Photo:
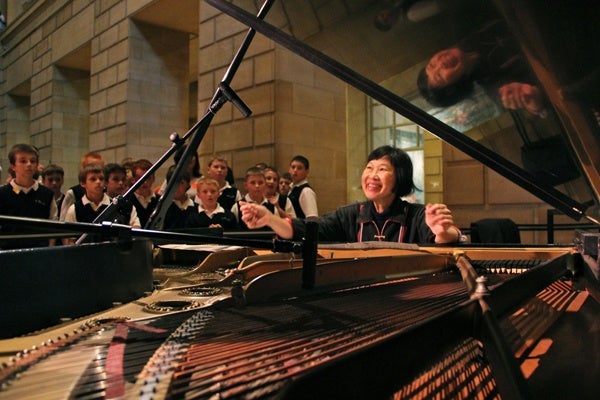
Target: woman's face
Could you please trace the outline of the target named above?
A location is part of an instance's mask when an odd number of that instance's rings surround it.
[[[433,88],[442,88],[459,80],[467,71],[467,61],[464,52],[457,48],[451,48],[440,51],[432,56],[425,69],[429,86]]]
[[[395,169],[387,156],[382,158],[369,161],[363,171],[361,181],[363,191],[367,199],[379,203],[389,203],[395,196],[393,191],[396,183],[396,176]]]

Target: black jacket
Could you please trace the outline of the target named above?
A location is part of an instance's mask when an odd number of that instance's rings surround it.
[[[418,204],[414,204],[398,199],[390,206],[389,215],[382,224],[382,229],[378,228],[375,218],[376,213],[372,202],[368,201],[345,206],[339,208],[314,220],[319,226],[319,242],[344,242],[387,241],[405,243],[433,243],[435,238],[432,232],[425,222],[425,206]],[[299,219],[293,219],[294,239],[299,240],[304,236],[306,228],[306,221]]]

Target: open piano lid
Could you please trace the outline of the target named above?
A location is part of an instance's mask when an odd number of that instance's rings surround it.
[[[264,20],[257,17],[260,4],[254,0],[205,0],[208,3],[362,91],[376,101],[404,116],[576,220],[586,218],[597,223],[600,182],[599,126],[600,38],[598,26],[600,6],[584,1],[499,0],[495,1],[473,0],[273,0]],[[457,87],[438,90],[440,85],[456,79],[436,71],[426,72],[423,67],[437,63],[433,55],[443,50],[458,47],[466,54],[476,54],[470,79],[459,80],[465,88],[466,98]],[[511,83],[526,84],[539,88],[540,100],[527,110],[510,111],[501,103],[501,86]],[[425,74],[437,89],[421,91],[417,83],[420,73]],[[450,56],[441,55],[437,62],[446,63],[447,71],[457,65]],[[489,135],[482,135],[491,125],[497,128]],[[384,19],[397,9],[397,19]],[[376,27],[375,19],[383,21]]]

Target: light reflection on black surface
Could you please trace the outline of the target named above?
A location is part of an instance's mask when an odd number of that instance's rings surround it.
[[[285,31],[415,105],[441,121],[527,171],[538,181],[552,186],[581,203],[591,202],[596,197],[570,148],[573,136],[564,132],[564,126],[577,133],[583,128],[599,138],[597,115],[599,108],[598,71],[598,6],[582,1],[497,0],[360,0],[350,1],[286,0],[277,2],[265,20]],[[560,96],[572,97],[586,120],[585,127],[576,125],[563,108],[556,108],[557,93],[546,92],[550,80],[559,82]],[[431,66],[438,53],[437,63],[462,70],[449,82],[460,87],[449,89],[440,84],[448,81],[448,76],[440,78]],[[531,68],[531,59],[543,63],[552,79]],[[257,10],[254,1],[234,1],[254,15]],[[462,50],[466,62],[460,65],[451,54]],[[418,86],[419,76],[427,82],[433,77],[435,84]],[[431,86],[448,94],[431,96]],[[429,64],[432,71],[431,77],[425,73]],[[453,49],[445,56],[439,57],[439,53]]]

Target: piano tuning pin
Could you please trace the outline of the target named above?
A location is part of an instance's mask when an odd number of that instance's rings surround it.
[[[480,276],[476,278],[476,286],[475,293],[481,295],[485,295],[489,294],[489,290],[487,286],[487,277],[483,276]]]

